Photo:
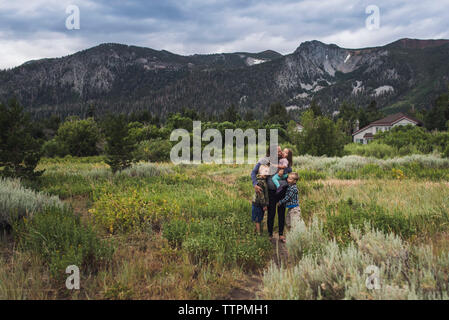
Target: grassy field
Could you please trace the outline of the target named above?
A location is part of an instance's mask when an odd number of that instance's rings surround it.
[[[1,235],[0,248],[0,299],[328,299],[439,299],[448,297],[449,247],[449,160],[429,155],[382,160],[352,156],[340,158],[295,157],[294,169],[301,176],[298,184],[303,221],[287,233],[288,258],[277,264],[272,261],[277,252],[266,236],[254,236],[250,201],[253,191],[249,175],[252,165],[181,165],[141,163],[114,176],[101,157],[85,158],[43,159],[37,169],[46,171],[40,180],[32,183],[0,179]],[[81,273],[81,290],[70,291],[65,288],[65,268],[72,264],[79,266]],[[371,265],[378,267],[381,289],[372,291],[365,286],[366,268]]]

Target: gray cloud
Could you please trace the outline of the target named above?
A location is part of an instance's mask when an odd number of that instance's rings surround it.
[[[157,1],[55,0],[12,1],[0,0],[0,68],[13,67],[31,59],[62,56],[106,42],[115,42],[168,50],[180,54],[247,51],[255,52],[270,49],[286,54],[295,50],[302,41],[315,39],[349,48],[383,45],[403,37],[422,38],[449,38],[449,21],[445,15],[449,10],[449,1],[412,1],[362,0],[358,1],[342,0],[301,1],[235,0],[225,1],[211,0]],[[65,9],[70,3],[79,6],[81,15],[81,29],[69,31],[65,27],[66,14]],[[370,31],[365,28],[366,6],[372,4],[380,7],[381,29]]]

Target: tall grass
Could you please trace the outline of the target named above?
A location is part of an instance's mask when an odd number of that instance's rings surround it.
[[[84,298],[117,299],[159,298],[170,299],[211,299],[223,297],[252,271],[262,271],[267,265],[273,250],[267,237],[254,236],[250,200],[254,192],[250,179],[251,165],[180,165],[140,163],[113,176],[101,159],[50,161],[42,163],[40,169],[47,169],[38,188],[61,196],[90,195],[90,197],[76,197],[77,211],[83,212],[81,220],[70,211],[57,207],[50,210],[39,208],[34,216],[24,220],[17,234],[15,254],[0,258],[0,298],[55,298],[68,297],[59,289],[65,282],[53,282],[53,276],[62,274],[66,264],[80,264],[84,279],[80,296]],[[306,222],[299,224],[287,234],[288,264],[280,268],[273,265],[266,270],[261,298],[288,299],[380,299],[446,298],[448,266],[447,247],[436,242],[433,248],[422,243],[432,243],[436,238],[446,241],[449,190],[447,181],[428,181],[445,179],[445,174],[449,172],[448,161],[435,156],[415,156],[385,160],[353,156],[333,158],[303,156],[295,158],[294,169],[301,175],[298,185],[302,215]],[[365,287],[366,267],[370,264],[379,266],[382,289],[370,290]],[[116,240],[117,246],[114,255],[106,249],[109,243],[101,241],[99,235]],[[43,274],[42,282],[29,279]],[[43,293],[33,295],[31,290]]]
[[[400,210],[393,208],[386,208],[379,205],[374,201],[367,203],[358,203],[349,198],[347,201],[341,200],[337,203],[327,207],[327,213],[324,228],[328,235],[343,243],[351,240],[350,227],[355,226],[361,230],[364,230],[364,225],[368,220],[373,228],[386,232],[391,232],[400,236],[404,239],[421,236],[430,236],[448,229],[449,223],[449,215],[447,211],[441,210],[432,214],[428,212],[421,212],[414,214],[409,214],[405,211]]]
[[[112,257],[113,249],[110,245],[100,239],[91,226],[82,224],[79,218],[70,209],[47,208],[29,220],[25,218],[21,222],[16,224],[15,231],[16,240],[20,249],[24,251],[29,251],[40,256],[49,269],[52,276],[58,279],[64,277],[64,271],[68,265],[77,265],[83,273],[92,272],[97,272],[100,267],[108,263]]]
[[[345,145],[344,150],[345,155],[357,155],[367,157],[373,157],[381,159],[392,158],[398,155],[398,151],[397,148],[385,144],[375,143],[364,144],[356,143],[353,143]]]
[[[435,155],[411,155],[403,157],[397,157],[390,159],[378,159],[371,157],[365,157],[356,155],[352,155],[341,157],[317,157],[305,155],[305,156],[294,157],[294,166],[303,169],[322,171],[327,171],[333,173],[340,170],[346,170],[350,171],[358,169],[370,164],[377,165],[382,168],[386,168],[390,169],[397,166],[402,166],[414,164],[420,165],[424,168],[439,169],[449,169],[449,159],[439,157]]]
[[[94,192],[94,205],[90,211],[96,223],[112,234],[126,234],[138,231],[151,232],[158,232],[162,229],[162,235],[169,241],[170,245],[186,253],[191,263],[204,267],[210,265],[220,268],[227,268],[240,267],[244,269],[256,270],[264,265],[269,257],[270,249],[270,244],[267,238],[261,238],[253,235],[254,225],[251,221],[251,209],[249,201],[237,196],[237,190],[230,190],[226,184],[218,182],[213,183],[210,179],[192,174],[197,171],[190,169],[183,169],[175,174],[162,177],[155,177],[136,179],[122,179],[119,186],[108,183]]]
[[[40,168],[47,169],[39,182],[30,184],[33,188],[45,191],[51,194],[60,196],[62,198],[66,198],[83,195],[88,195],[94,190],[96,185],[104,183],[106,181],[114,181],[119,184],[121,180],[128,178],[137,178],[154,177],[171,174],[173,172],[170,168],[163,164],[141,163],[134,164],[133,166],[114,175],[108,166],[104,162],[96,163],[92,163],[86,160],[86,162],[69,162],[55,163],[51,162],[40,165]]]
[[[23,300],[36,299],[43,300],[54,299],[57,297],[56,290],[52,289],[50,284],[48,272],[41,258],[28,252],[15,251],[9,261],[2,256],[0,256],[0,300]]]
[[[340,158],[336,157],[315,157],[307,156],[294,157],[294,170],[307,170],[326,173],[324,174],[342,179],[375,178],[385,178],[394,179],[398,177],[397,172],[401,172],[403,178],[427,179],[436,181],[442,179],[449,180],[449,159],[444,158],[434,155],[412,155],[399,158],[383,159],[379,159],[354,155],[346,156]]]

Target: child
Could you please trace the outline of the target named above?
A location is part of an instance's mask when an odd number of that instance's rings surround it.
[[[288,175],[284,173],[284,169],[288,167],[291,168],[292,166],[292,150],[287,148],[286,147],[283,151],[283,158],[279,160],[278,171],[274,176],[273,174],[272,180],[277,189],[276,194],[279,194],[282,190],[283,189],[280,184],[280,180],[282,180],[286,179]]]
[[[253,197],[252,204],[252,221],[255,222],[255,229],[256,233],[260,235],[262,234],[261,227],[261,223],[263,219],[264,213],[267,209],[269,203],[268,188],[266,178],[269,174],[269,166],[265,165],[260,165],[259,172],[256,177],[257,179],[257,185],[263,190],[260,193],[256,192]]]
[[[288,186],[285,197],[278,202],[278,205],[282,205],[285,204],[288,209],[286,220],[287,227],[289,228],[300,219],[301,209],[300,211],[298,196],[298,190],[296,184],[299,178],[297,173],[293,172],[288,175],[287,180]],[[285,242],[285,237],[280,238],[281,242]]]

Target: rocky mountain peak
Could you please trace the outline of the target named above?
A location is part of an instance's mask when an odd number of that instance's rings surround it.
[[[449,67],[446,62],[449,58],[448,40],[431,40],[401,39],[386,46],[357,49],[348,49],[316,40],[303,42],[292,54],[285,55],[269,50],[256,53],[242,52],[182,56],[168,51],[114,43],[105,43],[65,57],[32,61],[21,66],[0,72],[0,100],[5,101],[15,95],[26,108],[43,117],[56,112],[60,114],[82,114],[87,102],[96,104],[98,112],[125,112],[146,109],[162,115],[186,106],[213,112],[233,104],[237,104],[242,108],[262,109],[277,101],[289,106],[307,107],[313,99],[321,103],[324,108],[333,111],[344,101],[351,101],[358,105],[367,105],[375,98],[379,106],[398,111],[412,103],[423,109],[439,94],[447,89]]]
[[[449,43],[449,40],[445,39],[432,39],[426,40],[416,39],[404,38],[396,41],[390,44],[390,46],[397,47],[405,49],[422,49],[432,47],[437,47]]]
[[[316,40],[312,40],[310,41],[306,41],[301,43],[299,47],[296,49],[294,53],[298,53],[305,52],[310,53],[314,52],[318,50],[324,50],[327,48],[334,47],[338,48],[339,47],[334,44],[326,44],[320,41]]]

